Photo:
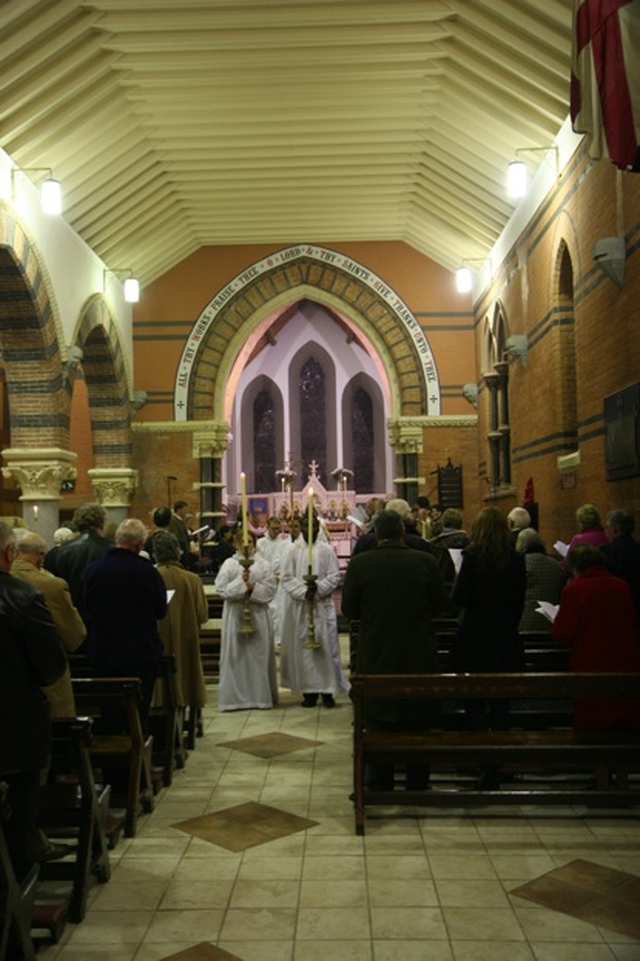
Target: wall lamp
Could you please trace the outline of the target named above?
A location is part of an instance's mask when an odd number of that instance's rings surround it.
[[[106,293],[108,284],[108,276],[113,275],[119,280],[122,274],[127,274],[124,278],[123,289],[124,298],[127,303],[138,303],[140,294],[139,287],[139,281],[133,274],[132,268],[105,268],[103,271],[103,293]]]
[[[30,167],[20,168],[16,166],[11,168],[12,190],[15,199],[16,177],[20,174],[24,175],[28,172],[43,172],[47,175],[42,181],[40,185],[41,208],[43,213],[50,215],[59,215],[62,211],[62,201],[61,186],[60,182],[53,177],[52,169],[48,167]]]
[[[456,271],[456,289],[458,293],[468,293],[472,291],[473,287],[473,273],[468,264],[485,262],[486,258],[477,258],[464,260],[462,264]]]
[[[528,177],[526,164],[522,161],[516,160],[509,163],[507,174],[507,195],[511,198],[515,199],[524,197],[527,191],[527,185]],[[517,148],[515,152],[516,156],[523,153],[542,152],[546,153],[553,152],[555,163],[555,171],[556,181],[559,181],[559,149],[557,143],[547,147],[533,147]]]

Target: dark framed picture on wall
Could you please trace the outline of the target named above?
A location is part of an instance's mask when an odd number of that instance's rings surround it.
[[[608,396],[604,400],[605,440],[605,463],[607,480],[616,480],[640,475],[640,381],[627,387],[620,391]]]

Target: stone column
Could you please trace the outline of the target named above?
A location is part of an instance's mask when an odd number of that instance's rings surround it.
[[[489,391],[490,407],[490,429],[487,435],[490,451],[491,473],[490,481],[492,489],[496,490],[501,483],[500,464],[500,447],[502,439],[502,434],[499,429],[498,396],[497,397],[499,378],[497,373],[486,373],[483,378]]]
[[[38,531],[46,540],[49,546],[53,545],[53,533],[59,526],[59,509],[61,485],[64,481],[76,479],[77,472],[73,464],[77,457],[75,453],[56,448],[12,448],[1,451],[6,464],[2,469],[4,477],[16,479],[22,490],[20,499],[23,503],[23,517],[30,529]]]
[[[95,495],[96,501],[104,507],[106,512],[106,524],[118,524],[128,516],[131,498],[137,486],[138,478],[138,471],[130,468],[95,468],[88,471]]]
[[[230,428],[228,424],[222,422],[207,426],[205,430],[193,432],[193,457],[200,459],[200,482],[198,486],[200,491],[200,509],[199,526],[206,524],[217,528],[226,516],[222,506],[222,492],[225,486],[221,481],[222,471],[222,458],[228,446]]]
[[[406,499],[410,505],[414,503],[419,492],[420,486],[425,484],[425,478],[417,476],[418,470],[418,456],[423,450],[423,425],[419,420],[408,418],[398,418],[388,422],[389,442],[397,456],[401,476],[394,478],[397,496]]]

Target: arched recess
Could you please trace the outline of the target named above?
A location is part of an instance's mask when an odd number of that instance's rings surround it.
[[[297,397],[300,389],[302,371],[310,361],[315,362],[321,369],[324,381],[324,411],[317,410],[317,419],[323,418],[322,428],[325,440],[325,455],[313,452],[312,456],[317,459],[326,480],[326,472],[338,462],[337,438],[335,430],[332,429],[336,422],[336,377],[334,361],[327,351],[315,341],[310,341],[297,352],[289,365],[289,397]],[[300,404],[295,403],[290,405],[290,434],[294,449],[301,452],[305,472],[310,459],[309,456],[304,456],[305,440],[300,408]]]
[[[254,439],[256,435],[255,412],[255,404],[260,394],[268,394],[273,404],[274,416],[274,465],[278,466],[284,462],[284,435],[283,431],[284,415],[284,408],[282,394],[276,383],[269,377],[263,375],[253,379],[244,392],[241,399],[241,422],[251,428],[243,431],[241,439],[241,464],[246,467],[247,481],[249,489],[257,493],[273,489],[273,476],[276,468],[271,472],[270,483],[266,486],[260,484],[257,479],[254,443]]]
[[[131,462],[132,442],[130,425],[132,413],[129,396],[127,371],[115,321],[102,295],[97,295],[88,301],[80,319],[75,344],[82,352],[82,367],[87,388],[91,418],[92,441],[95,466],[114,468],[129,467]]]
[[[574,312],[574,268],[568,245],[563,238],[558,246],[555,260],[553,302],[553,311],[556,316],[556,325],[558,349],[554,374],[555,382],[553,386],[557,398],[555,409],[559,414],[558,429],[562,438],[561,442],[567,453],[578,449],[577,354]]]
[[[511,486],[511,438],[509,394],[509,366],[505,352],[509,331],[507,320],[503,305],[500,301],[496,301],[491,312],[486,318],[483,332],[482,355],[483,377],[486,394],[485,422],[488,426],[487,437],[489,452],[489,480],[493,491]]]
[[[12,448],[68,448],[69,430],[69,397],[65,390],[61,352],[64,342],[62,332],[38,255],[24,230],[5,207],[0,206],[0,344],[6,381]]]
[[[234,392],[242,370],[256,343],[274,317],[304,299],[326,306],[337,313],[368,344],[380,367],[381,379],[388,385],[391,416],[418,416],[439,414],[440,395],[437,373],[425,332],[399,296],[368,270],[337,253],[302,246],[278,252],[236,277],[215,296],[199,317],[185,346],[176,378],[176,419],[229,421]]]
[[[356,491],[360,493],[385,489],[386,476],[385,445],[378,440],[384,436],[385,427],[384,404],[382,393],[378,384],[365,373],[360,373],[351,379],[344,390],[342,398],[342,411],[344,462],[343,466],[354,471],[354,486]],[[372,435],[369,446],[373,460],[372,465],[372,481],[370,485],[363,484],[360,480],[356,460],[356,444],[354,436],[354,405],[359,392],[364,392],[371,400],[371,425]]]

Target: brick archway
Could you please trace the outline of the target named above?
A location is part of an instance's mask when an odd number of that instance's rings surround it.
[[[47,287],[44,271],[36,251],[25,231],[7,209],[0,206],[0,341],[5,371],[8,397],[12,448],[67,448],[69,433],[69,398],[65,389],[60,349],[63,337]]]
[[[327,306],[349,319],[371,342],[386,372],[391,388],[392,416],[420,416],[439,412],[439,388],[436,370],[424,331],[401,299],[370,271],[339,254],[303,245],[283,250],[248,268],[216,295],[195,324],[180,361],[176,386],[176,420],[225,419],[224,399],[231,370],[254,330],[267,318],[281,312],[303,297]]]
[[[125,363],[116,325],[103,296],[97,295],[87,303],[81,317],[76,339],[77,346],[83,351],[82,366],[89,399],[94,456],[96,468],[106,467],[115,468],[130,467],[132,453],[131,412]]]

